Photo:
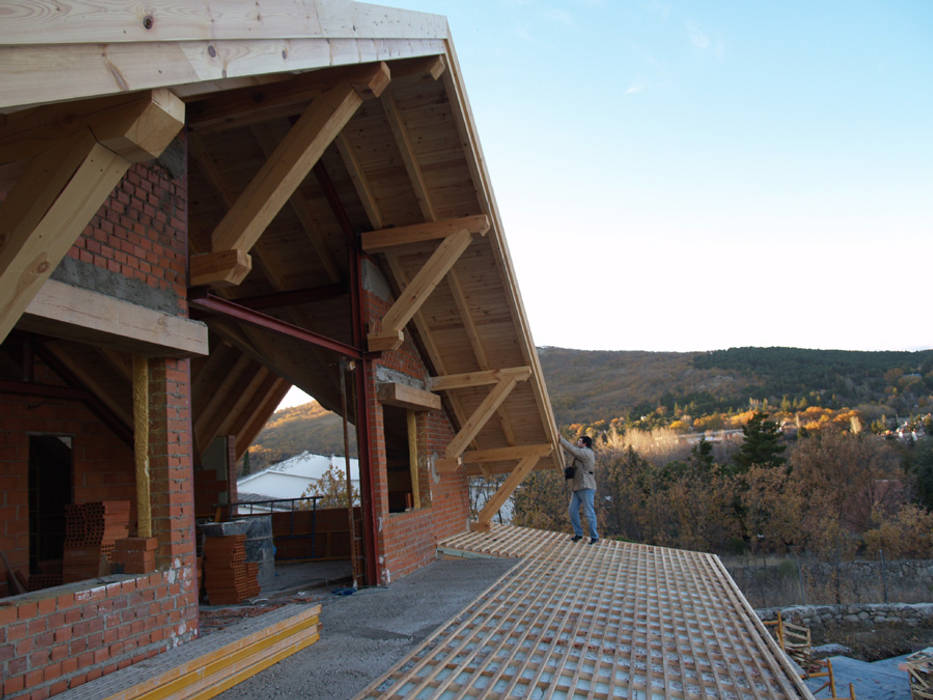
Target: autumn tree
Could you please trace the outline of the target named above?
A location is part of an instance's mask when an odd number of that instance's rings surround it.
[[[569,491],[562,474],[556,470],[533,470],[515,490],[512,497],[513,505],[513,524],[521,526],[557,531],[569,531],[568,507],[569,503]]]
[[[328,468],[320,478],[310,484],[302,495],[307,496],[320,496],[316,507],[323,508],[348,508],[346,474],[345,470],[331,463]],[[351,482],[352,496],[354,504],[360,504],[360,494],[357,485]]]

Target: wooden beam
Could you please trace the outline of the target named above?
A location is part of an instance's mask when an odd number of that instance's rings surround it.
[[[504,378],[514,375],[522,379],[528,378],[531,373],[531,368],[526,366],[519,367],[494,369],[471,372],[442,376],[431,377],[429,381],[430,389],[434,391],[447,391],[464,388],[495,384],[499,382]]]
[[[75,287],[49,278],[30,302],[18,324],[18,328],[102,346],[110,346],[151,356],[164,356],[179,357],[208,354],[208,330],[204,323],[150,309],[95,291]]]
[[[341,279],[341,274],[332,254],[325,241],[323,235],[315,221],[311,205],[299,189],[296,189],[288,201],[325,269],[330,282],[335,283]],[[267,158],[272,156],[284,136],[280,134],[274,133],[270,125],[257,126],[250,129]]]
[[[532,455],[522,458],[496,492],[487,502],[479,514],[477,520],[479,527],[484,528],[495,514],[512,494],[516,488],[532,470],[540,457],[536,455]]]
[[[260,402],[264,396],[259,393],[265,383],[272,374],[265,366],[259,366],[257,370],[242,389],[238,389],[236,398],[226,411],[222,422],[216,431],[214,435],[236,434],[234,427],[244,410],[249,406]]]
[[[478,464],[489,462],[507,461],[529,457],[545,457],[552,452],[553,446],[548,443],[533,444],[467,451],[462,454],[462,463]]]
[[[141,162],[157,157],[174,138],[185,121],[185,107],[181,100],[167,89],[156,89],[148,92],[116,95],[110,97],[47,105],[0,116],[0,163],[32,158],[46,151],[58,141],[72,138],[84,130],[90,130],[96,141],[106,148],[132,162]]]
[[[235,450],[235,456],[237,460],[241,458],[243,454],[255,438],[289,389],[291,385],[286,379],[276,378],[264,401],[258,404],[249,421],[237,436]]]
[[[349,142],[345,134],[341,132],[337,137],[335,141],[338,151],[372,227],[377,228],[382,228],[383,222],[381,211],[360,164],[353,147]]]
[[[401,343],[400,333],[412,316],[420,309],[424,302],[470,244],[472,239],[471,233],[466,230],[461,230],[444,239],[417,274],[415,275],[383,318],[378,331],[369,335],[369,349],[396,349]]]
[[[84,131],[72,141],[63,143],[34,159],[0,206],[0,308],[0,342],[4,339],[14,324],[129,167],[128,161],[96,143],[90,131]]]
[[[301,183],[327,148],[360,106],[364,100],[350,83],[344,82],[330,89],[313,102],[294,125],[212,233],[212,250],[244,249],[249,250],[281,208]],[[378,64],[373,74],[388,69],[384,64]]]
[[[63,340],[44,343],[45,349],[59,361],[80,383],[91,394],[99,401],[127,428],[133,425],[132,405],[128,400],[124,388],[132,382],[127,382],[122,391],[101,378],[106,375],[105,363],[90,361],[72,345]]]
[[[228,409],[231,390],[236,386],[242,376],[250,367],[253,361],[249,356],[241,353],[236,359],[233,365],[226,372],[223,380],[210,389],[210,399],[200,408],[198,415],[194,417],[193,426],[198,443],[206,448],[218,433],[217,429],[223,420],[223,413]]]
[[[133,355],[133,403],[135,471],[137,506],[137,537],[148,538],[152,536],[151,506],[150,499],[149,438],[150,423],[149,418],[149,376],[148,359],[138,355]]]
[[[34,158],[0,206],[0,323],[0,343],[4,339],[32,299],[125,173],[133,159],[160,154],[183,125],[183,108],[179,111],[180,101],[165,91],[155,91],[132,103],[132,107],[102,115],[90,126],[84,126],[63,139],[49,143],[47,148]]]
[[[509,373],[504,375],[480,404],[462,427],[459,433],[451,440],[445,452],[445,458],[460,457],[467,447],[513,390],[518,381],[527,379],[530,374],[530,368],[526,373]]]
[[[190,286],[197,286],[213,285],[218,286],[235,286],[240,284],[248,275],[252,269],[252,258],[245,250],[237,249],[229,249],[195,255],[190,256],[189,264]]]
[[[386,382],[377,384],[377,395],[380,402],[387,404],[402,407],[414,411],[422,411],[441,410],[441,397],[436,394],[404,384],[393,382]]]
[[[435,214],[421,169],[415,157],[413,148],[404,123],[394,99],[386,93],[381,99],[383,107],[412,187],[424,219],[432,222],[437,218]]]
[[[413,509],[421,509],[421,507],[418,459],[418,445],[417,418],[416,414],[412,409],[407,412],[407,432],[409,451],[409,459],[410,479],[412,487],[412,493]]]
[[[366,232],[361,235],[361,244],[364,251],[371,254],[385,251],[402,245],[446,238],[463,230],[476,234],[485,235],[490,227],[490,220],[485,214],[458,218],[427,222],[413,225],[388,228]]]

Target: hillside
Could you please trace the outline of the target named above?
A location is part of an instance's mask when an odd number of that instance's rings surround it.
[[[708,352],[587,351],[544,346],[538,350],[558,424],[585,423],[622,417],[638,417],[661,408],[672,417],[677,407],[697,417],[714,411],[745,410],[751,399],[798,409],[817,405],[829,408],[858,408],[871,417],[879,415],[912,415],[933,411],[933,350],[910,352],[861,352],[783,348],[738,348]],[[275,412],[250,449],[250,467],[252,471],[305,450],[323,454],[343,452],[341,419],[314,403]]]

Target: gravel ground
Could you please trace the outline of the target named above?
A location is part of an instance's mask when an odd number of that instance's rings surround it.
[[[330,595],[322,600],[322,633],[319,641],[218,696],[225,700],[263,698],[327,698],[331,699],[352,698],[414,649],[441,625],[454,616],[516,564],[516,560],[498,559],[438,560],[427,567],[386,587],[367,588],[348,596]]]

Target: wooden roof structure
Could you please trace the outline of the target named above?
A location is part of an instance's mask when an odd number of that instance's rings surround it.
[[[131,418],[128,360],[120,351],[150,350],[198,355],[191,366],[195,438],[200,451],[216,436],[236,433],[241,456],[290,386],[298,385],[333,410],[340,406],[337,354],[302,342],[302,331],[345,346],[353,343],[348,246],[358,245],[388,280],[395,301],[366,339],[369,351],[392,350],[410,335],[434,377],[423,391],[438,395],[459,432],[437,469],[466,468],[468,473],[511,472],[515,484],[532,469],[562,465],[555,424],[446,21],[437,16],[341,0],[209,0],[191,7],[171,0],[154,0],[142,6],[118,2],[78,1],[54,8],[31,0],[7,2],[0,28],[0,196],[0,220],[16,223],[0,242],[0,296],[12,300],[0,309],[0,340],[14,327],[87,342],[53,341],[48,348],[75,380],[94,391],[119,417]],[[61,286],[47,278],[132,161],[160,156],[182,126],[187,130],[190,285],[201,288],[201,309],[248,309],[273,320],[261,327],[231,315],[206,316],[210,343],[193,324],[155,316],[133,329],[119,309],[90,316],[90,309],[120,301],[92,299],[78,308],[60,299]],[[27,203],[27,191],[41,189],[40,205]],[[106,177],[98,174],[100,157],[108,159]],[[37,249],[47,264],[35,266]]]
[[[495,524],[489,532],[465,533],[440,542],[438,552],[448,556],[520,557],[521,561],[467,607],[361,693],[358,698],[469,698],[490,697],[569,698],[733,698],[780,699],[813,697],[715,555],[616,541],[602,541],[593,546],[571,542],[567,534]]]

